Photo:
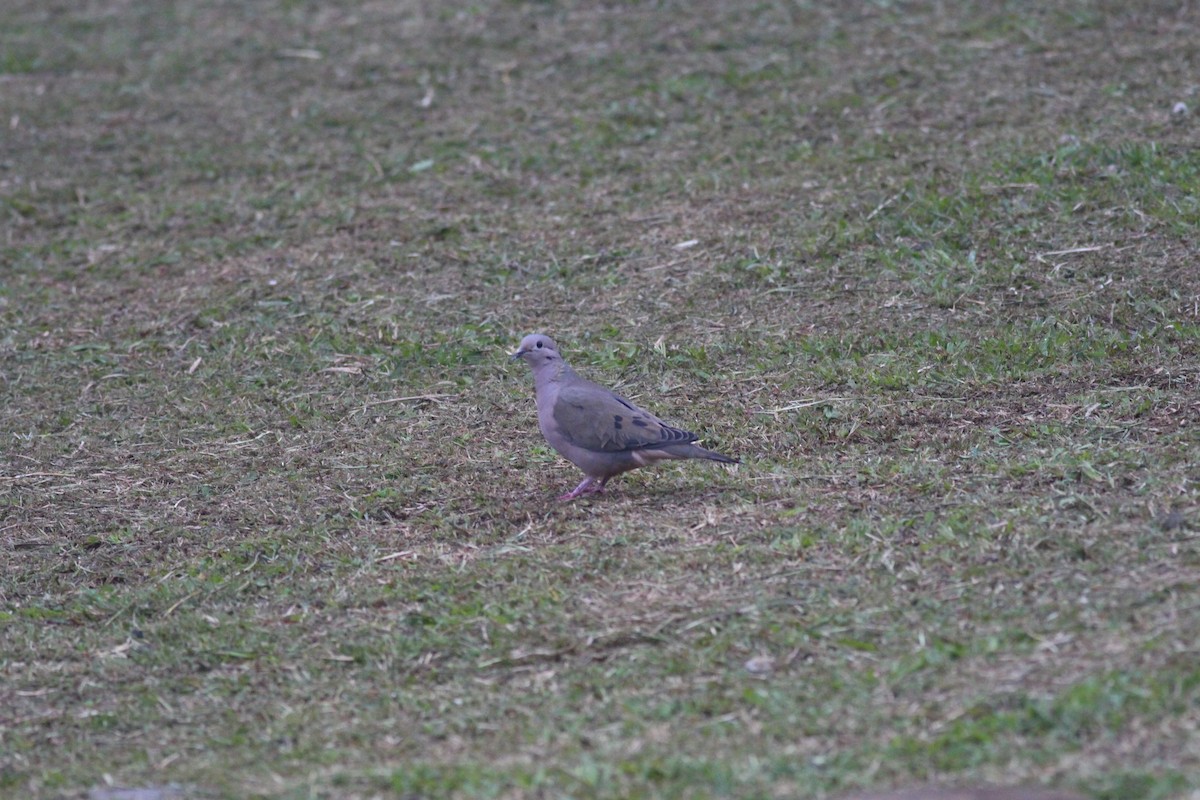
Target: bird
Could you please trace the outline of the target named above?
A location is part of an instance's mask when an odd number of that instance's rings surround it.
[[[510,359],[523,361],[532,369],[539,426],[545,439],[557,452],[584,472],[585,478],[575,489],[558,497],[564,502],[584,495],[603,492],[608,481],[615,476],[660,460],[677,459],[705,459],[728,464],[739,464],[739,460],[695,445],[700,438],[697,434],[671,426],[626,399],[597,384],[580,377],[564,360],[555,341],[544,334],[534,333],[524,337]]]

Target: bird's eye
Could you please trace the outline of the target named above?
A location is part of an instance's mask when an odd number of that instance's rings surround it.
[[[538,348],[542,348],[544,344],[543,341],[539,340],[536,344],[537,349]]]

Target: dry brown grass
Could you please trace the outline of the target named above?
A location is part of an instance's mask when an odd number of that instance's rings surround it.
[[[1099,798],[1191,797],[1197,783],[1197,437],[1200,307],[1195,10],[1184,4],[735,4],[200,3],[173,8],[104,1],[81,7],[18,2],[1,10],[0,285],[0,794],[75,798],[112,783],[204,797],[816,797],[895,786],[1051,785]],[[604,499],[554,504],[574,474],[536,435],[527,377],[503,356],[529,330],[553,332],[577,366],[744,459],[735,472],[679,464],[622,477]]]

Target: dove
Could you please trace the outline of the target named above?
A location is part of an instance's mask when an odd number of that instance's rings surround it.
[[[530,334],[523,339],[511,360],[523,360],[533,372],[539,427],[545,439],[557,452],[584,472],[586,477],[574,490],[560,496],[558,500],[572,500],[582,495],[603,492],[607,482],[616,475],[660,460],[675,459],[704,459],[736,465],[738,460],[696,445],[699,435],[669,425],[626,399],[597,384],[582,378],[566,364],[555,342],[544,334]]]

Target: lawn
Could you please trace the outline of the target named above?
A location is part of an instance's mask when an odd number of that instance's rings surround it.
[[[143,788],[146,798],[813,798],[923,784],[1054,786],[1098,800],[1200,798],[1200,13],[1183,2],[696,2],[199,0],[193,3],[7,1],[0,12],[0,797],[122,800],[115,788]],[[604,495],[557,502],[581,478],[538,434],[529,370],[507,356],[533,331],[554,336],[570,364],[743,463],[672,462],[616,478]]]

